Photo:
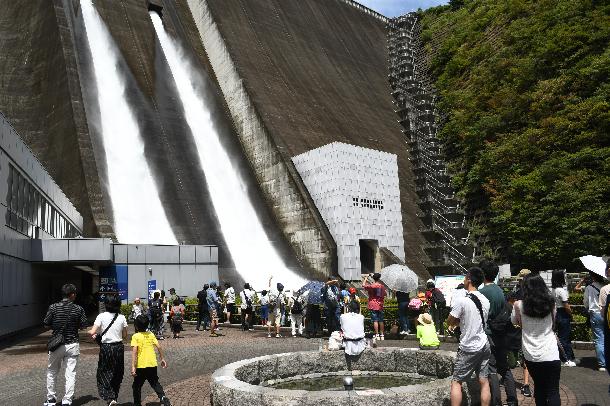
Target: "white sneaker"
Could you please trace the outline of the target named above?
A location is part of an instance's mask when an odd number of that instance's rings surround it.
[[[115,401],[117,400],[113,400],[107,405],[109,406],[113,406],[119,404]]]
[[[373,337],[374,342],[375,341],[380,340],[380,338],[379,334],[375,334]]]
[[[385,338],[384,337],[384,335],[380,335],[380,339],[382,342]]]
[[[600,367],[599,370],[601,372],[606,372],[606,368],[604,367]]]
[[[278,332],[278,335],[277,333],[275,337],[277,338],[281,338],[282,337]]]
[[[564,364],[565,367],[576,367],[576,363],[573,361],[569,361],[571,360],[567,361]]]
[[[409,333],[405,331],[402,331],[398,334],[402,335],[406,335]]]
[[[271,338],[272,337],[270,333],[266,336],[269,338]]]

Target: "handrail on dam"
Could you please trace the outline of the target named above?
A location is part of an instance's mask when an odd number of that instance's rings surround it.
[[[389,18],[353,0],[338,0],[340,1],[350,5],[370,15],[371,15],[385,23],[387,23],[391,20]]]

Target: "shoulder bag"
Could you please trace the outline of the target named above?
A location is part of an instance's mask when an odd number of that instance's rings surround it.
[[[57,334],[53,335],[47,342],[47,349],[49,352],[53,352],[58,349],[62,345],[63,345],[65,341],[64,334],[65,329],[70,319],[72,313],[72,309],[71,307],[65,322]]]
[[[117,312],[113,318],[111,322],[101,334],[97,334],[95,338],[96,343],[101,346],[102,342],[103,335],[106,333],[113,324],[117,318],[119,313]]]

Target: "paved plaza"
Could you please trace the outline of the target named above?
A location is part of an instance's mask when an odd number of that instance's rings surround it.
[[[193,326],[185,326],[184,338],[176,340],[168,339],[162,342],[169,365],[168,369],[160,371],[160,380],[172,402],[175,406],[209,405],[209,376],[216,369],[226,364],[239,360],[268,354],[319,349],[318,339],[293,338],[289,337],[268,339],[265,332],[258,330],[254,332],[243,332],[235,328],[223,328],[221,337],[213,338],[206,332],[195,332]],[[45,346],[49,333],[42,334],[16,342],[0,351],[0,396],[3,405],[37,406],[43,404],[45,393],[45,375],[46,359]],[[608,394],[609,375],[593,370],[595,364],[592,351],[577,351],[577,356],[580,360],[580,367],[562,369],[561,382],[562,405],[610,405]],[[78,366],[76,396],[73,405],[104,405],[98,397],[95,379],[98,347],[82,336],[81,357]],[[131,405],[131,379],[127,367],[119,400],[120,405]],[[159,404],[147,383],[143,391],[144,403],[150,406]],[[411,347],[416,345],[416,341],[406,340],[386,340],[381,345]],[[520,405],[534,405],[533,398],[519,398]],[[443,349],[455,350],[455,344],[443,344]],[[130,365],[131,352],[126,352],[126,366]],[[63,393],[63,380],[60,379],[59,394]],[[515,374],[520,380],[522,371],[516,368]]]

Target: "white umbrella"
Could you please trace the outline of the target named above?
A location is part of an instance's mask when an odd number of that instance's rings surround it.
[[[579,258],[580,260],[587,269],[603,277],[606,277],[606,269],[607,263],[602,259],[604,258],[591,255],[587,255]]]
[[[399,291],[407,293],[417,289],[418,285],[418,277],[413,271],[406,266],[402,265],[394,264],[381,269],[381,281],[392,290]]]

